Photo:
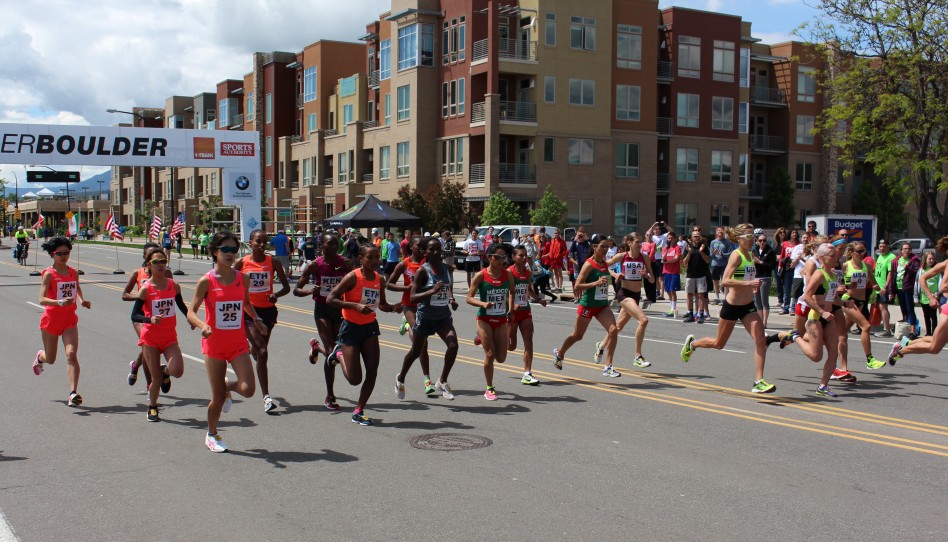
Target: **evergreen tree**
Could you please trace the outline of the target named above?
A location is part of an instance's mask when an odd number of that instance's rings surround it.
[[[434,221],[434,213],[426,198],[418,190],[407,185],[404,185],[398,190],[396,198],[390,202],[391,206],[421,219],[424,228],[432,228]]]
[[[519,207],[501,192],[494,192],[486,202],[484,211],[480,218],[481,224],[486,226],[490,225],[519,224],[522,220]]]

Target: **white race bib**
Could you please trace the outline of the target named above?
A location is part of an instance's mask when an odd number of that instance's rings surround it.
[[[430,299],[430,305],[432,306],[443,307],[449,305],[449,294],[450,286],[445,283]]]
[[[866,288],[868,277],[868,273],[864,272],[852,272],[851,275],[851,286],[856,289],[862,289]]]
[[[322,276],[320,282],[319,296],[323,297],[327,297],[333,288],[341,281],[342,277],[328,277]]]
[[[598,284],[595,288],[594,296],[594,300],[599,301],[608,300],[608,293],[609,287],[608,283],[606,284]]]
[[[756,267],[753,265],[744,265],[744,281],[751,281],[756,279]]]
[[[56,295],[57,295],[56,299],[61,300],[70,298],[75,299],[77,298],[77,282],[73,281],[69,281],[65,282],[59,282],[58,285]]]
[[[366,305],[373,307],[377,307],[379,303],[380,293],[378,289],[363,287],[362,296],[360,303]]]
[[[642,280],[644,269],[644,262],[628,261],[623,263],[623,278],[626,280]]]
[[[515,300],[515,304],[525,308],[528,304],[527,294],[528,286],[526,283],[521,283],[516,285],[514,294]]]
[[[506,291],[490,291],[487,295],[487,301],[493,303],[493,307],[486,310],[486,314],[490,316],[499,316],[506,315],[507,311],[507,299],[508,295]]]
[[[270,274],[267,270],[262,272],[248,272],[247,274],[250,280],[249,291],[251,293],[264,293],[269,291]]]
[[[836,298],[837,290],[839,286],[839,283],[835,281],[828,283],[827,288],[827,292],[825,296],[825,302],[830,303],[834,302]]]
[[[243,301],[226,301],[217,303],[215,309],[215,328],[222,330],[235,330],[240,329],[242,324],[241,319]]]
[[[166,298],[164,299],[156,299],[152,300],[151,309],[151,314],[154,316],[159,316],[166,319],[175,317],[175,299],[171,298]]]

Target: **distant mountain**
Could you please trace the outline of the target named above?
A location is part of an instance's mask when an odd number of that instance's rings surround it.
[[[106,171],[97,175],[93,176],[78,183],[73,183],[69,185],[69,189],[73,197],[82,197],[84,188],[88,197],[99,192],[100,188],[103,193],[108,195],[111,171]],[[59,195],[61,189],[65,189],[66,185],[61,183],[29,184],[21,181],[18,192],[21,196],[26,193],[31,191],[35,193],[45,187]],[[15,191],[15,186],[13,182],[8,182],[6,192],[12,198]],[[102,181],[101,186],[98,181]]]

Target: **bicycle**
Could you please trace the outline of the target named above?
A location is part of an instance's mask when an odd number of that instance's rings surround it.
[[[17,259],[20,265],[27,265],[27,261],[29,248],[29,243],[22,243],[18,244]]]

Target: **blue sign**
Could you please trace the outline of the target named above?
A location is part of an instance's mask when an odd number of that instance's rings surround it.
[[[848,237],[849,241],[862,241],[870,252],[874,246],[873,231],[873,221],[868,219],[836,218],[828,217],[828,226],[829,230],[826,234],[831,237],[838,234],[842,230],[846,229],[849,233]]]

